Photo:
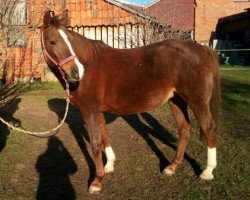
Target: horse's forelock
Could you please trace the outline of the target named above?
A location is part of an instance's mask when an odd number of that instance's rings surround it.
[[[51,18],[51,25],[57,28],[58,28],[60,24],[59,23],[58,19],[54,16],[54,17]]]

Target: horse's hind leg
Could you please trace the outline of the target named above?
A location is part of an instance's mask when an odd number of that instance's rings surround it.
[[[112,148],[109,143],[108,133],[105,125],[105,120],[103,116],[102,118],[101,128],[102,140],[103,148],[105,151],[106,156],[107,160],[107,163],[106,163],[104,168],[105,172],[105,173],[109,173],[114,171],[114,164],[116,157]]]
[[[216,138],[215,123],[213,119],[211,114],[209,105],[207,104],[199,105],[201,106],[196,106],[192,108],[193,111],[196,117],[200,124],[201,130],[205,137],[207,142],[208,149],[207,166],[205,170],[201,173],[200,177],[203,179],[210,180],[214,178],[213,174],[212,173],[215,168],[217,164],[216,155]]]
[[[171,164],[164,169],[164,172],[169,175],[170,175],[174,174],[177,167],[182,162],[186,147],[190,133],[191,126],[190,123],[187,110],[187,104],[180,96],[176,95],[168,101],[173,115],[176,122],[179,135],[179,140],[178,142],[176,154]]]

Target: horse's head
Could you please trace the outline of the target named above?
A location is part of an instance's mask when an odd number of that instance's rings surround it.
[[[61,73],[63,77],[65,74],[67,79],[72,82],[78,81],[82,79],[84,74],[84,66],[80,62],[74,49],[72,45],[73,37],[72,33],[67,30],[68,19],[68,12],[66,11],[56,17],[52,11],[46,11],[44,15],[43,21],[43,25],[41,29],[41,41],[44,54],[46,61],[52,70],[53,71],[57,71],[56,67]]]

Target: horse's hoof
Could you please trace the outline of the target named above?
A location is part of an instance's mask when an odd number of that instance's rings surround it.
[[[110,173],[114,171],[114,166],[110,165],[105,165],[104,169],[105,173]]]
[[[205,170],[200,174],[200,178],[204,180],[210,180],[214,179],[214,177],[212,173]]]
[[[101,187],[99,186],[90,186],[89,189],[89,193],[92,194],[99,194],[101,190]]]
[[[170,176],[174,175],[177,167],[177,164],[173,163],[171,164],[166,167],[165,168],[163,171],[164,173]]]
[[[166,167],[163,171],[164,173],[170,176],[171,176],[175,174],[175,170],[174,172],[173,170]]]

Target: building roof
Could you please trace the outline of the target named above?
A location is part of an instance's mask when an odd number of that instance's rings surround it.
[[[93,26],[102,25],[112,25],[120,23],[126,23],[133,22],[134,18],[132,13],[131,13],[127,10],[119,8],[115,5],[106,0],[84,1],[69,0],[68,2],[67,0],[67,9],[69,10],[69,14],[71,17],[71,25],[72,27],[77,26]]]
[[[244,8],[245,12],[243,12],[235,14],[221,18],[220,18],[218,22],[221,23],[229,22],[238,20],[246,18],[249,18],[250,16],[250,8],[246,8],[245,10]]]
[[[55,5],[50,3],[46,0],[36,0],[34,5],[29,6],[29,16],[33,16],[33,19],[30,19],[31,22],[38,21],[35,23],[41,23],[41,19],[45,10],[49,8],[49,9],[53,10],[58,13],[63,9],[68,9],[69,14],[70,18],[70,27],[93,26],[99,26],[114,25],[130,23],[136,23],[136,19],[135,16],[145,19],[149,19],[155,22],[170,25],[175,29],[193,29],[194,25],[194,0],[160,0],[152,4],[147,7],[142,7],[129,4],[122,3],[115,0],[70,0],[64,1],[60,4]]]
[[[122,4],[132,9],[144,14],[146,16],[157,19],[159,21],[164,24],[170,25],[173,29],[178,30],[192,30],[194,27],[194,0],[157,0],[151,4],[145,7],[146,6],[137,6],[133,4],[126,4],[124,3]]]
[[[172,26],[173,29],[179,30],[183,29],[188,30],[190,30],[194,28],[194,8],[195,10],[194,4],[194,0],[159,0],[144,9],[145,14],[149,15],[158,19]]]
[[[250,10],[249,8],[244,10],[246,10],[246,11],[221,18],[218,21],[217,27],[217,31],[220,33],[225,32],[234,32],[245,31],[249,31],[250,25]]]
[[[29,6],[29,20],[31,24],[41,24],[42,20],[41,20],[43,15],[45,11],[49,9],[55,11],[56,14],[60,13],[62,9],[67,9],[70,17],[70,27],[92,26],[113,25],[120,23],[121,24],[130,23],[134,21],[134,14],[125,9],[123,9],[105,0],[67,0],[66,3],[59,3],[56,5],[45,0],[37,0]]]
[[[159,24],[163,23],[162,22],[163,21],[159,20],[156,18],[152,16],[148,15],[144,12],[143,8],[139,6],[137,6],[133,4],[122,3],[115,0],[104,0],[116,6],[129,12],[135,16],[155,22]],[[162,24],[166,25],[165,24],[165,23]]]

